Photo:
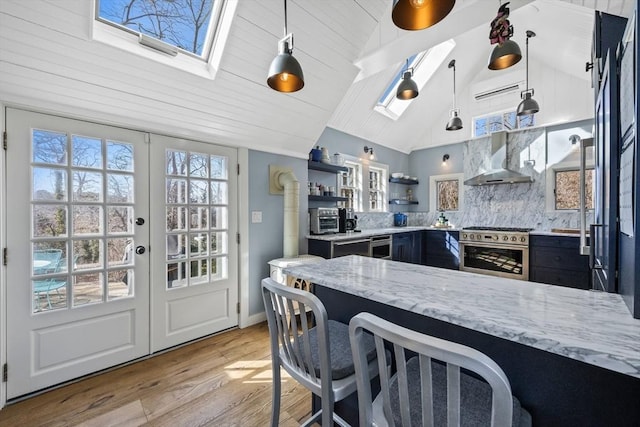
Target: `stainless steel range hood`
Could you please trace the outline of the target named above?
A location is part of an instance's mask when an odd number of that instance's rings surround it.
[[[507,157],[507,131],[493,133],[491,143],[491,170],[471,178],[464,181],[464,185],[477,186],[481,185],[498,184],[521,183],[530,183],[534,181],[532,177],[510,169],[509,168]]]

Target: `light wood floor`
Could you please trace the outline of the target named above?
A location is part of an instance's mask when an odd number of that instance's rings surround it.
[[[263,323],[245,329],[233,330],[139,362],[65,386],[8,406],[0,411],[0,426],[140,426],[239,426],[248,427],[269,425],[271,409],[271,364],[267,325]],[[310,415],[311,403],[310,393],[283,372],[280,426],[296,426]]]

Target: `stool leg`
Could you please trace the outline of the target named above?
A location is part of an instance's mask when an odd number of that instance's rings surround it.
[[[280,402],[281,396],[281,379],[279,359],[278,355],[272,355],[272,385],[273,383],[272,392],[272,408],[271,427],[278,427],[279,423]]]

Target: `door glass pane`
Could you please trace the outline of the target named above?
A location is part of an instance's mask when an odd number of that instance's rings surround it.
[[[134,296],[134,260],[132,249],[134,245],[134,185],[133,144],[111,141],[91,136],[81,136],[43,130],[32,130],[32,137],[32,247],[32,268],[33,312],[43,312],[105,302],[111,299]],[[107,173],[108,169],[119,173]]]
[[[45,168],[35,167],[33,170],[33,200],[52,201],[67,201],[67,174],[66,170],[62,169]]]
[[[60,165],[67,165],[67,135],[68,134],[50,131],[33,129],[32,134],[32,142],[33,154],[32,158],[34,163],[42,163]]]
[[[131,144],[111,141],[107,141],[107,164],[106,166],[108,170],[113,170],[133,172],[134,170],[133,151],[133,147]]]
[[[73,306],[75,307],[90,304],[94,304],[103,302],[103,273],[89,273],[87,274],[82,274],[74,275],[73,280]]]
[[[102,234],[102,207],[93,205],[73,205],[72,209],[73,215],[73,235],[89,235]]]
[[[65,205],[54,205],[50,204],[46,205],[42,204],[33,204],[33,224],[32,229],[34,238],[51,237],[67,237],[67,209]]]
[[[100,169],[102,168],[102,142],[100,139],[78,136],[72,136],[72,162],[73,166],[78,166],[87,168]]]
[[[171,150],[167,150],[166,155],[167,163],[166,178],[166,263],[167,289],[201,284],[228,277],[226,257],[228,246],[228,185],[226,179],[228,175],[228,158],[222,156]],[[189,176],[182,178],[171,177],[177,175],[184,176],[187,170]],[[222,255],[218,258],[210,258],[211,254]],[[175,233],[182,230],[186,233]]]
[[[127,174],[107,174],[107,203],[134,203],[134,176]]]
[[[74,202],[102,202],[103,200],[102,189],[103,175],[100,173],[81,171],[74,171],[72,175],[73,179],[72,188]]]

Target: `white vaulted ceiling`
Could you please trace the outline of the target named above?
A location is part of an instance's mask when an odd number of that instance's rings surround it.
[[[485,66],[491,48],[487,39],[489,24],[499,6],[495,0],[458,0],[452,13],[438,25],[416,33],[397,29],[390,20],[391,0],[288,0],[289,30],[295,34],[295,56],[303,66],[306,87],[291,95],[275,92],[266,86],[266,75],[283,29],[283,0],[236,0],[237,6],[218,72],[213,79],[184,71],[157,60],[143,57],[92,39],[93,2],[85,0],[1,0],[0,5],[0,103],[19,106],[223,144],[305,157],[327,125],[403,152],[469,138],[469,134],[440,135],[451,103],[451,75],[445,62],[402,117],[396,122],[372,111],[373,105],[407,56],[453,37],[457,46],[449,57],[457,59],[457,80],[460,103],[463,107],[471,96],[471,86],[492,76]],[[585,81],[590,77],[581,70],[590,55],[593,8],[629,17],[633,1],[590,1],[512,0],[511,22],[516,28],[515,40],[524,48],[524,31],[529,28],[537,32],[536,45],[537,64]],[[521,63],[513,70],[524,73]],[[469,110],[485,108],[468,104]]]

